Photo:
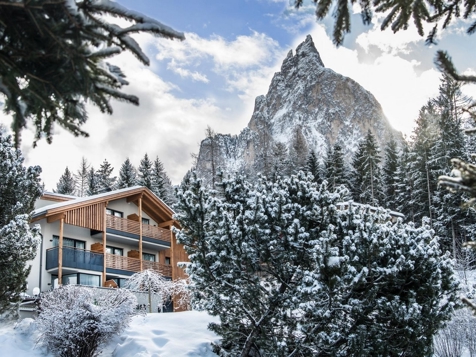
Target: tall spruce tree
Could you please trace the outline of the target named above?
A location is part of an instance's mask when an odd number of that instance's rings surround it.
[[[170,205],[174,203],[174,195],[170,179],[165,171],[163,164],[157,156],[153,163],[152,174],[152,178],[153,182],[152,191],[161,199],[166,203]]]
[[[244,356],[432,356],[433,337],[444,322],[449,319],[458,296],[450,259],[441,256],[437,239],[427,225],[418,228],[398,222],[393,224],[383,209],[373,213],[361,206],[338,209],[344,191],[328,192],[324,184],[318,187],[309,176],[300,175],[272,182],[263,177],[253,184],[240,177],[222,180],[220,193],[205,189],[194,174],[178,192],[177,218],[182,228],[177,237],[180,243],[184,244],[191,261],[186,270],[190,277],[195,306],[219,317],[219,321],[209,327],[221,337],[214,350],[220,355]]]
[[[154,181],[153,176],[153,164],[150,160],[147,153],[146,153],[143,158],[140,162],[140,164],[138,168],[138,177],[137,184],[148,188],[151,190],[153,190]]]
[[[381,160],[380,151],[374,136],[370,130],[369,130],[364,140],[361,141],[355,154],[352,164],[353,167],[351,179],[354,199],[356,202],[378,206],[383,202],[383,190],[381,178],[380,165]]]
[[[388,208],[393,210],[397,210],[397,181],[398,159],[399,155],[398,152],[397,143],[392,135],[385,148],[385,159],[384,164],[382,169],[383,175],[383,184],[384,188],[385,204]]]
[[[135,168],[131,163],[129,159],[130,158],[127,158],[120,168],[118,181],[117,186],[118,189],[130,187],[137,185],[137,172]]]
[[[114,190],[116,186],[116,183],[117,177],[113,176],[111,176],[113,169],[114,169],[110,163],[105,159],[96,172],[100,192],[106,192]]]
[[[289,150],[289,159],[292,164],[292,172],[297,173],[298,171],[305,170],[307,158],[309,153],[309,149],[305,138],[302,132],[302,127],[298,126],[294,130]]]
[[[311,151],[308,157],[306,165],[306,171],[314,176],[314,181],[319,183],[322,182],[321,175],[321,170],[320,165],[315,152],[316,151],[312,150]]]
[[[344,159],[342,147],[339,144],[335,143],[332,149],[329,147],[325,164],[326,179],[328,183],[328,187],[331,192],[337,190],[337,187],[341,185],[348,185],[348,180],[347,173],[348,171],[345,164]]]
[[[72,195],[75,193],[75,189],[76,183],[72,174],[68,168],[67,166],[64,172],[60,178],[58,183],[57,184],[55,192],[62,194],[68,195]]]
[[[288,150],[285,144],[281,142],[276,142],[273,146],[273,158],[272,177],[275,178],[279,176],[284,177],[288,176],[291,171],[291,164],[289,159]]]
[[[15,149],[10,136],[5,135],[4,129],[0,125],[0,272],[0,314],[11,308],[13,303],[20,301],[20,294],[26,290],[26,280],[31,269],[25,263],[35,257],[38,245],[40,243],[39,230],[37,226],[29,228],[30,214],[33,210],[35,201],[41,196],[43,188],[40,182],[40,176],[41,170],[39,166],[25,168],[23,164],[24,159],[20,151]]]
[[[415,213],[417,209],[416,204],[414,190],[415,192],[414,181],[414,176],[411,170],[413,166],[411,159],[410,147],[407,141],[403,141],[395,174],[396,178],[395,187],[395,194],[396,198],[395,205],[395,210],[404,215],[406,220],[410,222],[415,222]]]
[[[82,157],[79,168],[74,176],[75,184],[76,184],[75,189],[75,194],[79,197],[81,197],[86,196],[87,192],[88,178],[88,174],[89,166],[90,166],[85,158],[86,157]]]
[[[94,171],[94,167],[91,166],[88,173],[86,195],[89,196],[95,195],[99,193],[101,188],[100,186],[98,177],[95,170]]]

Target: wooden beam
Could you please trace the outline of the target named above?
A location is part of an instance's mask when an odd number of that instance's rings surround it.
[[[58,286],[62,286],[62,272],[63,252],[63,241],[64,221],[64,216],[60,221],[59,243],[58,260]]]
[[[139,198],[138,204],[139,214],[139,251],[140,267],[140,271],[143,271],[143,262],[142,243],[142,235],[143,231],[142,226],[142,194]]]
[[[159,224],[157,224],[157,227],[161,228],[168,227],[172,226],[174,224],[175,220],[170,220],[163,222]]]
[[[107,264],[106,260],[106,239],[107,231],[106,233],[107,227],[107,210],[106,212],[107,206],[107,202],[104,206],[103,219],[104,223],[102,235],[103,255],[103,267],[102,278],[102,282],[101,286],[105,286],[106,280],[106,268]]]
[[[170,248],[170,262],[172,270],[172,281],[176,280],[177,273],[176,270],[177,269],[176,264],[177,264],[175,256],[175,241],[173,232],[170,226],[170,239],[171,243]]]
[[[140,193],[129,197],[127,197],[126,202],[128,203],[137,201],[142,198],[142,193]]]
[[[47,223],[52,223],[59,220],[64,220],[66,216],[67,215],[63,212],[61,213],[55,214],[47,217]]]

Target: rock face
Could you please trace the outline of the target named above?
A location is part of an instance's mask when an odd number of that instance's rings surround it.
[[[274,75],[267,94],[256,98],[254,112],[247,127],[237,136],[217,134],[202,141],[197,162],[197,171],[202,176],[219,167],[228,172],[239,171],[262,171],[275,143],[283,143],[292,153],[297,141],[304,142],[307,152],[314,150],[319,158],[324,158],[328,148],[338,142],[344,149],[346,159],[350,160],[360,141],[367,133],[370,128],[382,150],[391,133],[396,135],[384,115],[380,105],[373,95],[353,80],[325,67],[309,34],[305,41],[298,46],[294,55],[291,49],[282,64],[281,71]]]

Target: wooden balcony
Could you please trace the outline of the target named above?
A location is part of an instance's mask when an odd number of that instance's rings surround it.
[[[140,225],[142,225],[142,236],[154,240],[158,242],[165,242],[170,244],[171,240],[171,234],[170,230],[153,226],[146,224],[142,224],[136,221],[128,219],[117,217],[110,215],[106,215],[106,228],[116,231],[124,232],[130,234],[134,236],[139,237],[140,233]]]
[[[103,271],[103,254],[98,252],[91,251],[69,247],[63,247],[63,267],[68,268],[81,269],[97,271]],[[110,254],[106,254],[106,268],[135,273],[140,271],[140,259]],[[159,264],[159,263],[143,260],[143,270],[150,269],[158,272],[164,276],[171,277],[172,275],[172,269],[171,265]],[[58,268],[58,256],[59,248],[55,247],[47,250],[46,255],[46,266],[47,270]],[[130,275],[126,273],[125,275]]]
[[[113,269],[129,271],[134,272],[140,272],[140,259],[122,256],[111,254],[106,254],[106,267]],[[148,269],[156,271],[165,276],[172,277],[172,270],[171,265],[162,264],[155,262],[143,260],[142,262],[143,266],[143,271]]]

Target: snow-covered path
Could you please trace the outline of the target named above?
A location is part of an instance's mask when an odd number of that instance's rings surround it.
[[[178,357],[182,356],[209,357],[216,356],[211,350],[210,342],[218,340],[217,336],[206,328],[209,323],[217,320],[204,312],[188,311],[179,313],[159,314],[149,314],[145,316],[136,316],[130,325],[121,335],[117,336],[106,345],[100,356],[127,357]],[[41,348],[35,348],[35,335],[34,324],[30,325],[31,320],[25,319],[15,329],[13,324],[0,325],[0,356],[29,357],[53,357]]]

